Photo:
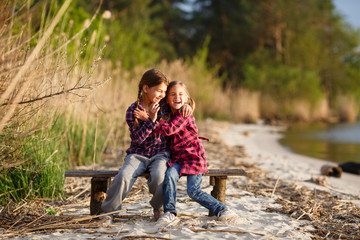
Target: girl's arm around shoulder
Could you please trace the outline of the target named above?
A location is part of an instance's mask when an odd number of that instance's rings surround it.
[[[183,117],[181,112],[177,112],[174,116],[173,115],[169,122],[167,122],[164,120],[159,123],[159,132],[167,136],[168,136],[179,133],[181,130],[185,128],[188,123],[188,120],[194,117],[191,115],[185,118]]]

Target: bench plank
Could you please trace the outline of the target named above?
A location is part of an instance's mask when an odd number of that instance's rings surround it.
[[[118,172],[119,171],[113,170],[70,170],[65,172],[65,177],[114,177]],[[245,170],[241,169],[209,169],[207,174],[206,172],[204,176],[246,176],[246,174]],[[148,172],[143,174],[139,176],[148,176]]]

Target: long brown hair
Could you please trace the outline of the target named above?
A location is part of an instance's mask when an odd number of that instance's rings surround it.
[[[191,98],[188,90],[184,82],[183,82],[176,80],[171,82],[170,82],[167,88],[166,95],[165,99],[166,97],[167,99],[170,90],[171,88],[177,85],[179,85],[184,88],[185,94],[186,94],[188,98],[187,101],[187,105],[188,103],[194,112],[195,108],[195,104],[196,105],[194,100]]]
[[[164,83],[167,85],[169,85],[169,81],[164,73],[157,69],[149,69],[151,70],[147,70],[143,75],[139,83],[138,88],[137,103],[136,107],[138,107],[142,96],[142,90],[144,85],[146,85],[150,88],[158,85],[162,83]],[[137,118],[135,118],[135,127],[137,128],[139,127],[139,123]]]

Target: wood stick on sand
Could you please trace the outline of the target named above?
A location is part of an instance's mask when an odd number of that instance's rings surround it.
[[[256,235],[260,236],[264,236],[264,234],[260,233],[249,232],[245,231],[228,230],[223,230],[207,229],[190,229],[191,231],[196,232],[207,232],[205,231],[214,232],[225,232],[232,233],[247,234],[247,233]]]
[[[271,194],[271,198],[273,198],[273,196],[277,187],[279,180],[280,176],[278,177],[272,192]]]

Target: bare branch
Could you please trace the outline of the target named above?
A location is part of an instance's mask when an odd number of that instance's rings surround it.
[[[18,105],[31,103],[44,100],[45,99],[60,95],[68,93],[72,93],[74,91],[81,89],[92,89],[88,87],[89,88],[82,86],[78,86],[80,87],[76,87],[69,89],[61,91],[47,95],[37,98],[25,101],[23,101],[16,103],[11,103],[7,102],[0,105],[0,106],[4,106],[14,104],[18,104]]]

